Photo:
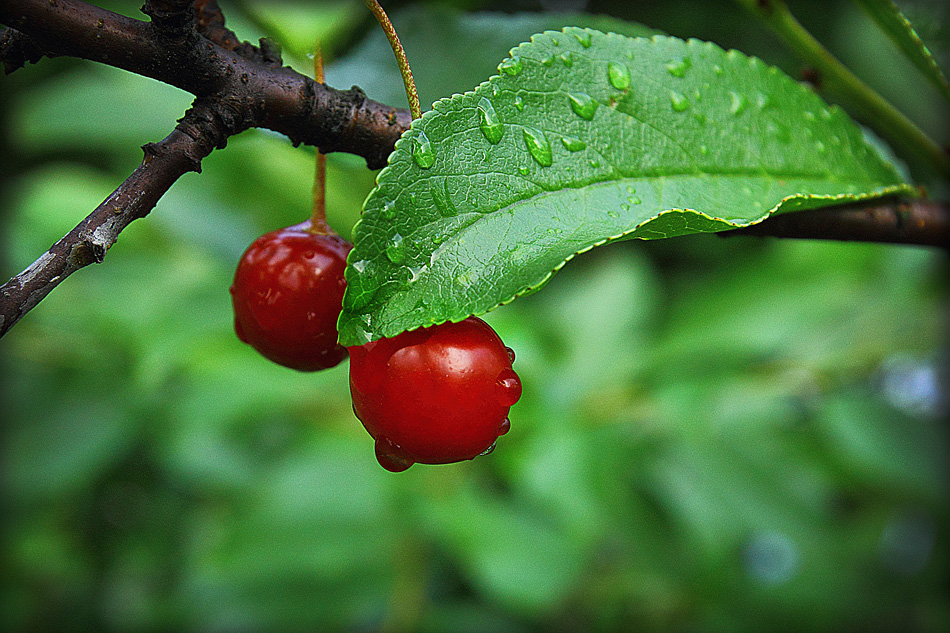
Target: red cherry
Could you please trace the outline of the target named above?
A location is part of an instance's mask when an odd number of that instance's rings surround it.
[[[341,310],[345,283],[343,274],[346,257],[353,246],[323,224],[311,229],[311,221],[271,232],[256,239],[243,255],[237,267],[231,291],[235,320],[235,330],[239,338],[276,363],[301,371],[312,371],[334,367],[347,356],[346,349],[338,344],[336,324]]]
[[[509,430],[508,411],[520,397],[522,389],[519,378],[512,368],[512,356],[492,328],[480,319],[472,317],[458,323],[449,323],[402,333],[396,337],[374,341],[362,346],[350,348],[350,387],[355,413],[376,442],[376,456],[382,467],[394,472],[405,470],[415,463],[439,464],[467,460],[491,451],[497,438]]]

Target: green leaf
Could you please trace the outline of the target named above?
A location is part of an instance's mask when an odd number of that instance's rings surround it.
[[[912,63],[935,85],[946,98],[950,101],[950,84],[934,57],[918,35],[908,19],[904,15],[896,4],[890,0],[858,0],[858,4],[862,6],[869,15]]]
[[[734,51],[726,52],[711,43],[658,36],[647,40],[571,27],[535,36],[499,65],[500,73],[468,93],[437,102],[401,139],[365,204],[363,217],[354,229],[354,246],[346,273],[348,286],[339,325],[341,342],[351,346],[416,328],[483,313],[541,287],[568,259],[595,246],[623,238],[655,239],[699,232],[714,232],[756,223],[769,215],[913,190],[885,157],[874,149],[851,119],[776,69]]]

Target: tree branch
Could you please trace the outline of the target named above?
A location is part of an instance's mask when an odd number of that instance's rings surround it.
[[[225,48],[195,33],[193,9],[187,8],[191,19],[183,22],[173,9],[183,3],[179,0],[146,3],[146,8],[161,17],[151,22],[137,20],[75,0],[0,0],[0,22],[20,32],[19,45],[32,53],[27,59],[31,62],[39,50],[46,56],[66,55],[104,63],[181,88],[200,98],[216,96],[228,102],[236,117],[243,121],[241,128],[264,127],[287,135],[294,144],[304,143],[318,147],[323,153],[338,151],[364,156],[370,169],[382,167],[400,135],[410,126],[409,112],[372,101],[357,87],[342,92],[326,86],[274,61],[273,51],[263,50],[259,59],[244,57],[254,47]],[[215,8],[204,2],[201,14],[215,15]],[[22,58],[23,54],[2,59],[8,65]],[[217,33],[222,34],[223,21],[217,25]]]
[[[950,203],[916,199],[893,198],[868,202],[861,202],[833,207],[795,212],[773,216],[760,223],[745,228],[719,233],[722,237],[744,235],[789,238],[876,242],[898,244],[910,244],[950,248]]]
[[[86,218],[25,270],[0,288],[0,337],[4,334],[66,277],[89,264],[102,262],[106,252],[115,242],[120,234],[131,222],[148,214],[160,198],[180,176],[189,171],[200,171],[200,161],[216,147],[224,143],[229,133],[227,121],[219,112],[216,103],[198,100],[168,136],[160,142],[143,146],[145,156],[141,165],[107,198]]]

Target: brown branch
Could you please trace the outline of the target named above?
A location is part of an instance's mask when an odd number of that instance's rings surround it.
[[[789,238],[871,242],[901,244],[910,244],[950,248],[950,203],[917,199],[892,198],[869,202],[860,202],[839,206],[775,215],[756,225],[718,234],[723,237],[743,235]]]
[[[200,97],[216,96],[228,102],[236,117],[243,120],[243,127],[265,127],[284,134],[295,144],[305,143],[316,146],[324,153],[340,151],[363,156],[372,169],[384,166],[395,142],[410,123],[409,112],[372,101],[358,88],[342,91],[328,87],[274,61],[273,49],[263,46],[260,59],[243,57],[250,50],[244,46],[229,50],[204,37],[191,37],[193,22],[173,27],[176,17],[163,17],[159,24],[133,19],[75,0],[0,0],[0,22],[28,36],[30,50],[49,56],[66,55],[104,63],[178,87]],[[153,13],[156,6],[177,4],[152,2],[146,4]],[[213,16],[214,9],[204,5]]]
[[[173,130],[162,142],[144,145],[145,156],[141,165],[107,198],[86,218],[25,270],[0,288],[0,337],[6,332],[66,277],[89,264],[102,262],[106,252],[115,242],[120,234],[131,222],[148,214],[160,198],[180,176],[189,171],[200,171],[200,161],[216,147],[223,144],[230,131],[216,104],[198,100]]]

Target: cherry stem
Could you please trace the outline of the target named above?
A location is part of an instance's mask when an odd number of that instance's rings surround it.
[[[364,0],[364,2],[374,15],[384,31],[396,57],[398,66],[402,75],[409,104],[409,109],[413,120],[421,117],[421,109],[418,95],[406,54],[393,25],[382,7],[377,0]]]
[[[311,219],[311,231],[324,232],[326,225],[326,156],[317,147],[316,156]],[[324,74],[322,48],[319,42],[315,46],[313,61],[314,79],[319,83],[324,83]]]

